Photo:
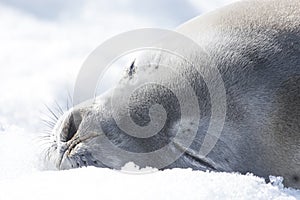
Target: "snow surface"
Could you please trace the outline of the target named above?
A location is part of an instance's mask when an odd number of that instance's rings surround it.
[[[243,175],[224,173],[218,173],[195,171],[188,169],[175,169],[140,175],[135,175],[123,173],[107,169],[102,169],[91,167],[86,168],[64,171],[53,171],[32,173],[17,179],[5,180],[0,180],[0,189],[1,187],[0,199],[38,199],[50,200],[57,199],[90,199],[122,199],[126,200],[141,199],[149,200],[158,199],[220,199],[260,199],[264,200],[269,199],[300,199],[300,192],[290,189],[283,189],[279,182],[277,185],[266,184],[263,179],[250,175]]]
[[[150,14],[145,11],[149,8],[149,1],[119,0],[113,1],[93,0],[69,7],[68,3],[74,4],[80,1],[64,1],[67,12],[62,12],[54,19],[39,17],[39,14],[51,14],[51,6],[34,8],[36,12],[28,12],[28,6],[42,5],[33,0],[27,0],[27,8],[19,9],[23,1],[0,1],[0,89],[1,93],[0,104],[0,200],[15,199],[102,199],[300,199],[300,190],[283,188],[280,178],[273,177],[273,184],[266,184],[263,179],[250,175],[241,175],[233,173],[216,173],[193,171],[189,169],[176,169],[138,175],[129,174],[106,169],[100,169],[91,167],[65,171],[41,171],[38,151],[42,145],[36,136],[42,132],[41,119],[45,114],[44,104],[51,105],[57,100],[59,104],[64,105],[82,63],[89,53],[106,39],[124,31],[142,27],[158,27],[171,28],[194,15],[188,16],[189,11],[185,11],[185,15],[180,15],[181,4],[176,5],[179,1],[172,0],[172,10],[168,4],[161,3],[168,1],[152,0],[153,4],[161,8]],[[186,3],[185,9],[194,8],[190,13],[197,11],[202,12],[213,9],[231,1],[227,0],[201,1],[193,0],[181,1]],[[113,83],[120,71],[115,71],[111,72],[102,86],[106,88]],[[61,1],[45,0],[46,5],[57,6]],[[10,4],[20,4],[15,7]],[[136,12],[140,7],[142,12]]]

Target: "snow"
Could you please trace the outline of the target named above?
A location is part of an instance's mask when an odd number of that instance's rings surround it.
[[[46,200],[61,199],[90,199],[122,199],[126,200],[141,199],[149,200],[158,199],[230,199],[282,199],[290,200],[300,198],[300,193],[290,189],[284,189],[279,185],[266,184],[263,179],[250,175],[242,175],[236,174],[193,171],[190,169],[175,169],[140,175],[134,175],[111,170],[89,167],[85,168],[65,171],[52,171],[32,173],[17,179],[13,179],[4,181],[0,181],[0,189],[1,187],[0,199],[42,199]]]
[[[41,119],[47,112],[43,104],[52,105],[55,100],[64,107],[68,93],[72,93],[72,86],[82,63],[89,53],[106,39],[124,31],[142,27],[157,27],[172,28],[191,17],[195,14],[195,9],[202,12],[215,8],[232,0],[216,0],[209,3],[202,1],[180,1],[186,4],[185,9],[193,8],[189,17],[187,10],[182,16],[178,15],[182,4],[178,4],[178,8],[169,9],[169,4],[158,0],[154,0],[161,8],[151,15],[145,15],[150,2],[141,1],[137,4],[133,1],[123,0],[113,1],[90,1],[69,7],[68,3],[73,3],[78,1],[66,1],[63,9],[69,8],[68,12],[60,13],[55,19],[51,19],[52,15],[51,7],[34,8],[37,12],[33,13],[26,10],[29,5],[36,6],[36,1],[28,0],[25,8],[21,9],[10,5],[10,1],[0,2],[0,63],[0,89],[1,93],[0,104],[0,200],[15,199],[61,199],[65,197],[69,199],[233,199],[300,199],[300,190],[284,188],[279,177],[272,177],[273,185],[258,177],[233,173],[218,173],[194,171],[187,169],[176,169],[163,171],[144,169],[138,169],[132,163],[125,166],[122,172],[91,167],[65,171],[42,171],[41,163],[39,159],[39,151],[44,145],[37,137],[42,131]],[[120,71],[112,70],[102,84],[104,88],[109,87],[115,80]],[[135,12],[138,8],[132,5],[138,5],[143,7],[140,12]],[[49,5],[60,1],[45,0]],[[132,169],[138,170],[143,173],[132,173]],[[14,0],[14,5],[22,1]],[[39,16],[42,12],[46,16]],[[176,7],[176,3],[171,4]]]

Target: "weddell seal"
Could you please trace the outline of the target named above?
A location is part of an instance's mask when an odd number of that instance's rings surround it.
[[[53,129],[46,158],[47,162],[53,163],[59,169],[67,169],[85,166],[107,167],[119,169],[128,162],[133,161],[141,167],[156,167],[160,169],[175,168],[191,168],[197,170],[208,170],[245,173],[249,172],[268,179],[269,175],[283,176],[286,186],[300,188],[300,0],[250,0],[235,3],[194,19],[180,26],[176,31],[190,38],[202,47],[202,51],[185,46],[184,50],[189,53],[188,61],[165,52],[144,54],[134,61],[115,88],[98,97],[90,103],[85,102],[69,110],[57,121]],[[214,145],[206,151],[200,151],[204,143]],[[225,101],[221,100],[222,91],[213,89],[224,87]],[[220,80],[212,72],[214,67],[219,70]],[[140,80],[146,80],[147,84],[138,85]],[[165,69],[171,65],[175,72]],[[220,134],[214,134],[219,131],[218,126],[222,127]],[[191,142],[185,142],[193,135]],[[200,71],[191,63],[196,63]],[[155,82],[150,80],[155,77]]]

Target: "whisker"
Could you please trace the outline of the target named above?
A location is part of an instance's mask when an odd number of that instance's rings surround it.
[[[42,135],[38,136],[35,138],[36,142],[40,143],[43,142],[49,142],[49,143],[54,141],[51,141],[51,137],[53,137],[49,134],[45,135]]]
[[[52,117],[54,116],[46,114],[45,114],[48,119],[42,119],[41,117],[41,120],[47,120],[47,121],[57,124],[55,123],[59,120]]]
[[[55,119],[47,113],[43,113],[40,115],[44,115],[39,117],[40,121],[43,121],[41,122],[45,123],[45,121],[55,124],[56,124],[58,120]]]
[[[41,140],[52,138],[51,137],[50,135],[49,135],[44,135],[46,136],[42,136],[36,137]]]
[[[47,127],[51,129],[55,127],[55,123],[51,121],[46,120],[42,120],[42,123],[47,126]]]
[[[57,121],[59,118],[57,115],[57,114],[54,113],[52,109],[50,109],[45,103],[45,106],[47,109]]]
[[[45,161],[48,160],[48,161],[53,158],[53,154],[57,149],[58,148],[57,139],[53,132],[53,129],[57,123],[60,117],[65,113],[66,109],[68,110],[72,107],[73,103],[72,98],[70,93],[68,92],[67,98],[66,101],[66,105],[61,105],[58,101],[54,101],[53,106],[49,106],[46,104],[44,104],[45,108],[47,108],[42,111],[42,117],[40,117],[40,119],[44,126],[43,130],[41,130],[41,134],[36,138],[37,143],[40,149],[39,148],[40,153]]]
[[[73,99],[70,93],[71,92],[68,92],[67,103],[67,108],[68,110],[72,107],[73,103]],[[71,103],[71,107],[70,105]]]
[[[57,110],[60,115],[63,115],[64,113],[63,109],[62,108],[58,103],[56,100],[55,103]]]

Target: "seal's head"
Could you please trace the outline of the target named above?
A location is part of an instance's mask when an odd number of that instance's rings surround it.
[[[48,159],[55,164],[57,169],[65,169],[76,168],[84,166],[92,166],[119,169],[128,162],[133,161],[141,167],[151,166],[160,168],[160,169],[172,167],[191,167],[197,169],[215,169],[215,167],[206,160],[198,157],[191,151],[186,151],[187,149],[179,138],[175,139],[175,134],[180,128],[178,123],[180,111],[178,102],[171,103],[165,100],[164,107],[169,111],[166,117],[167,119],[162,127],[152,119],[155,117],[160,117],[155,115],[155,109],[160,109],[160,106],[149,108],[153,102],[146,102],[140,97],[144,107],[133,107],[131,111],[132,120],[137,122],[142,127],[148,126],[151,119],[154,127],[159,130],[156,134],[149,137],[135,137],[119,127],[126,127],[126,125],[117,123],[126,123],[123,115],[114,116],[108,108],[110,98],[106,95],[100,97],[97,102],[93,102],[89,105],[87,104],[78,106],[69,110],[58,120],[52,132],[52,144],[49,150]],[[187,136],[192,132],[193,127],[198,125],[187,119],[184,123],[189,125],[184,127],[179,130]],[[168,157],[161,153],[156,156],[150,154],[159,150],[163,149],[162,153],[168,153]],[[120,117],[119,122],[113,117]],[[181,139],[186,138],[182,134]],[[169,145],[169,149],[164,147]]]
[[[105,167],[119,169],[127,163],[131,161],[141,167],[154,167],[160,169],[176,167],[200,169],[204,170],[209,169],[213,170],[219,167],[203,156],[199,156],[197,151],[205,138],[205,134],[200,134],[207,130],[210,114],[209,95],[204,81],[195,69],[177,59],[164,59],[160,56],[157,61],[158,65],[142,64],[136,69],[131,65],[129,70],[115,88],[96,98],[78,105],[66,112],[57,122],[52,131],[52,144],[49,150],[48,159],[59,169],[67,169],[85,166]],[[175,69],[179,68],[179,73],[171,72],[164,62]],[[199,110],[199,99],[201,103],[202,119]]]

